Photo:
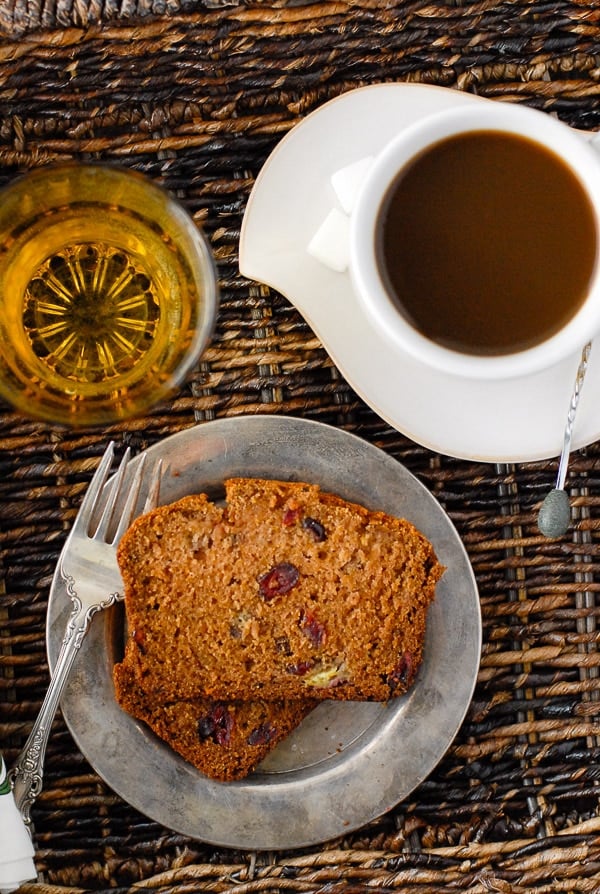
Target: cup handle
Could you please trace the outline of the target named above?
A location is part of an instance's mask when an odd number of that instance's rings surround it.
[[[331,208],[307,246],[308,253],[318,261],[336,272],[343,273],[348,269],[349,252],[350,219],[363,183],[374,160],[374,156],[367,156],[334,172],[330,180],[338,204]]]

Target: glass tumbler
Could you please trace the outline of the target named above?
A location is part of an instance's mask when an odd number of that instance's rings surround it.
[[[192,369],[212,335],[218,304],[218,290],[214,261],[207,241],[185,209],[163,189],[143,175],[120,168],[90,164],[69,164],[38,168],[11,183],[0,194],[0,395],[22,412],[39,419],[71,427],[100,425],[139,415],[168,396]]]

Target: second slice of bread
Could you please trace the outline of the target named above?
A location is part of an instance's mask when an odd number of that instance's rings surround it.
[[[120,706],[132,716],[146,724],[175,751],[204,774],[220,781],[230,781],[246,777],[282,739],[290,734],[317,703],[306,701],[270,702],[261,701],[233,702],[204,698],[170,701],[158,699],[141,687],[130,669],[122,665],[117,665],[114,674],[116,699]]]

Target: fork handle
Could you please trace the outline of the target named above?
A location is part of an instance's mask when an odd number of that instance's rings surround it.
[[[118,593],[110,594],[103,602],[83,608],[81,601],[75,591],[73,578],[65,576],[67,589],[74,607],[69,619],[57,661],[42,706],[23,749],[9,773],[16,805],[26,824],[31,822],[30,811],[33,804],[43,787],[43,775],[45,755],[53,720],[71,668],[95,613],[114,604],[120,597]]]

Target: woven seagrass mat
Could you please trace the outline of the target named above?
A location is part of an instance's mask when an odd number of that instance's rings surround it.
[[[475,697],[462,728],[442,762],[413,794],[386,815],[342,839],[293,853],[238,853],[186,839],[136,813],[101,781],[76,748],[59,714],[52,731],[43,790],[34,808],[39,883],[24,886],[28,894],[127,889],[177,892],[350,892],[355,891],[600,892],[600,734],[598,625],[600,449],[596,444],[574,455],[568,479],[575,521],[565,538],[546,542],[536,531],[536,510],[555,477],[555,462],[497,466],[456,460],[429,452],[390,428],[356,397],[297,311],[275,291],[239,276],[236,246],[248,193],[268,153],[292,126],[325,101],[354,87],[386,80],[426,82],[541,108],[580,128],[600,128],[600,10],[589,2],[323,2],[179,2],[165,0],[0,0],[0,184],[31,166],[70,158],[116,162],[145,172],[179,196],[212,241],[223,298],[215,337],[184,388],[145,418],[103,431],[70,432],[32,422],[0,406],[0,742],[9,766],[26,738],[48,683],[44,635],[47,598],[56,558],[108,436],[139,451],[170,433],[215,418],[245,414],[288,414],[319,420],[358,434],[400,460],[426,484],[449,512],[466,544],[479,584],[484,624],[483,656]]]

